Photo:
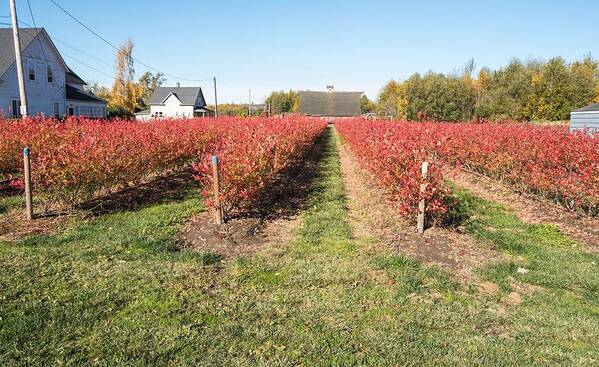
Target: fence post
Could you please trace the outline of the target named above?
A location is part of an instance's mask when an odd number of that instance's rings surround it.
[[[215,208],[214,210],[215,220],[216,224],[220,225],[223,224],[223,219],[224,215],[220,200],[220,192],[219,175],[219,171],[218,164],[219,166],[219,161],[217,156],[213,155],[211,159],[212,164],[213,178],[213,184],[214,204]]]
[[[30,159],[30,148],[26,146],[23,150],[24,170],[25,197],[26,205],[26,212],[28,221],[33,219],[32,198],[31,184]]]
[[[425,218],[426,204],[425,200],[423,196],[426,193],[428,174],[428,169],[429,163],[425,161],[422,164],[421,170],[422,180],[423,181],[420,186],[420,193],[422,197],[419,203],[419,211],[417,221],[417,228],[419,234],[423,234],[425,226]]]

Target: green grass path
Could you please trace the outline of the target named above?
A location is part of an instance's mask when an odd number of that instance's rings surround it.
[[[0,365],[23,364],[176,365],[522,365],[570,364],[591,365],[599,360],[599,311],[596,291],[599,278],[590,271],[598,256],[584,255],[559,234],[546,229],[530,230],[524,243],[496,247],[515,256],[514,262],[481,270],[481,277],[497,282],[502,287],[497,295],[483,295],[473,287],[457,284],[450,275],[393,253],[373,239],[353,239],[348,223],[334,134],[327,132],[326,150],[310,201],[295,240],[240,259],[221,268],[210,254],[173,253],[174,238],[182,223],[202,207],[193,194],[133,212],[118,213],[87,222],[74,223],[64,234],[27,240],[17,244],[0,243]],[[490,241],[494,244],[520,242],[519,232],[529,230],[502,210],[462,192],[463,210],[469,217],[466,230],[481,241]],[[546,290],[525,297],[519,306],[505,306],[502,301],[511,290],[510,279],[541,286]],[[564,273],[563,265],[580,274],[558,279],[558,274],[549,280],[540,271]],[[537,241],[537,237],[558,239],[559,247]],[[532,269],[528,274],[517,274],[514,270],[520,263]]]

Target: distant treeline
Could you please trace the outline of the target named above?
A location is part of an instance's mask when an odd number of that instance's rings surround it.
[[[484,119],[489,120],[511,119],[516,120],[567,120],[571,110],[599,101],[599,63],[589,56],[579,61],[569,63],[559,57],[546,61],[534,60],[526,62],[514,59],[505,67],[495,70],[484,67],[474,76],[475,64],[471,60],[461,71],[448,74],[429,72],[423,75],[416,73],[403,82],[391,80],[383,87],[373,108],[380,115],[391,116],[402,119],[415,120],[425,119],[451,121]]]
[[[599,62],[588,56],[581,60],[568,63],[562,57],[553,58],[547,61],[535,60],[524,62],[515,58],[506,66],[495,71],[485,66],[475,73],[476,65],[471,59],[461,70],[447,74],[431,72],[422,75],[418,73],[412,74],[407,80],[399,81],[391,80],[382,88],[376,101],[371,101],[364,95],[361,100],[362,113],[374,112],[381,116],[412,120],[468,121],[473,120],[545,120],[556,121],[569,119],[569,113],[573,110],[599,101]],[[299,104],[299,96],[296,91],[274,91],[266,100],[272,107],[273,114],[296,111]]]

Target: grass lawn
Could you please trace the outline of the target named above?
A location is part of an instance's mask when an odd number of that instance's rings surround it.
[[[451,275],[392,252],[372,238],[354,238],[347,223],[345,201],[334,137],[329,131],[326,150],[310,201],[301,218],[302,224],[294,241],[222,265],[216,255],[173,251],[178,231],[183,222],[202,208],[194,192],[140,210],[107,215],[94,220],[73,222],[65,232],[54,236],[29,238],[21,242],[0,244],[0,365],[27,364],[172,365],[440,365],[561,365],[565,364],[590,365],[599,363],[599,256],[587,254],[552,227],[525,225],[503,208],[458,191],[465,230],[480,241],[489,241],[513,260],[480,270],[480,277],[498,284],[497,293],[483,293],[476,286],[457,283]],[[522,299],[515,303],[511,295],[518,289]],[[517,273],[517,267],[527,268],[528,274]]]

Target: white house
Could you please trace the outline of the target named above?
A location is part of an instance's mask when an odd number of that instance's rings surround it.
[[[30,115],[60,116],[71,115],[95,117],[106,117],[106,102],[83,88],[86,83],[69,68],[44,28],[20,28],[20,38],[25,81],[28,103],[28,111]],[[20,97],[18,85],[13,36],[11,28],[0,28],[0,114],[9,117],[20,117]]]
[[[148,120],[154,118],[186,118],[212,116],[213,112],[207,108],[203,93],[200,87],[157,87],[152,96],[149,109],[136,113],[136,120]]]

